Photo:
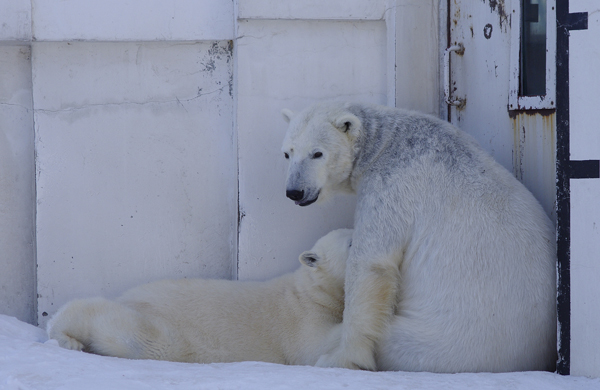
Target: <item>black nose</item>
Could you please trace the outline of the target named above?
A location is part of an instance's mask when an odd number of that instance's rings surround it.
[[[286,196],[292,200],[297,201],[301,200],[304,196],[304,191],[292,190],[287,190],[286,192]]]

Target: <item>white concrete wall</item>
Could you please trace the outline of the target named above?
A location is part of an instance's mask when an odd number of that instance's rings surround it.
[[[96,41],[169,41],[214,40],[232,39],[234,30],[233,1],[195,0],[103,0],[91,1],[69,0],[31,0],[32,34],[37,41],[69,41],[73,40]],[[24,3],[29,3],[29,0],[9,0]]]
[[[37,224],[38,312],[41,321],[72,297],[96,295],[113,296],[137,284],[162,278],[205,277],[230,278],[234,267],[237,217],[236,153],[233,129],[233,100],[230,88],[232,73],[232,52],[228,41],[178,43],[164,42],[127,43],[51,42],[33,44],[33,62],[37,168]]]
[[[571,347],[571,374],[600,377],[600,283],[600,194],[600,179],[571,179]],[[571,31],[569,45],[570,154],[572,160],[600,160],[600,134],[597,117],[598,95],[600,88],[600,79],[597,74],[600,67],[600,4],[595,0],[570,0],[570,12],[588,12],[588,29]]]
[[[440,108],[444,98],[440,92],[440,65],[438,53],[440,46],[440,38],[445,38],[445,32],[440,37],[440,28],[445,30],[445,15],[440,16],[441,11],[440,0],[397,0],[396,5],[395,21],[396,27],[396,43],[396,106],[420,111],[437,116],[441,115]],[[442,45],[446,45],[445,39]]]
[[[24,321],[31,322],[35,321],[35,251],[34,228],[35,183],[32,96],[30,54],[30,47],[17,45],[0,45],[0,313],[10,314]]]
[[[170,277],[208,277],[231,278],[237,265],[237,142],[233,126],[233,43],[234,33],[233,2],[197,1],[106,1],[102,2],[13,0],[0,3],[0,214],[0,311],[30,322],[44,324],[48,316],[70,298],[101,294],[111,297],[139,283]]]
[[[334,98],[403,106],[437,114],[437,1],[391,0],[316,1],[112,0],[94,2],[39,0],[11,0],[0,3],[0,113],[0,147],[2,166],[0,173],[0,236],[0,312],[42,325],[68,299],[95,295],[114,296],[139,283],[170,277],[200,277],[265,279],[296,268],[298,254],[331,229],[352,226],[354,198],[338,198],[327,204],[300,208],[284,197],[285,162],[279,150],[286,126],[279,112],[283,107],[299,110],[316,100]]]
[[[337,198],[327,204],[301,208],[285,197],[285,179],[287,163],[280,150],[287,124],[280,113],[283,108],[300,110],[315,100],[329,98],[368,101],[387,104],[386,49],[386,30],[384,21],[260,20],[240,20],[238,33],[241,38],[237,40],[238,98],[237,122],[238,126],[240,189],[240,211],[242,215],[240,229],[238,278],[243,279],[265,279],[295,269],[298,264],[298,255],[311,247],[317,239],[332,229],[352,226],[354,206],[353,197]],[[362,55],[370,61],[358,60]]]

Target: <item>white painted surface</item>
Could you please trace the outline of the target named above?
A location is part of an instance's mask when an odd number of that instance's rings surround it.
[[[474,136],[483,147],[500,163],[511,172],[513,168],[512,154],[514,146],[512,128],[507,110],[508,94],[510,39],[510,30],[509,21],[504,19],[497,7],[480,1],[460,0],[451,3],[450,14],[451,21],[450,40],[452,45],[462,43],[465,49],[463,56],[451,54],[451,92],[453,97],[467,99],[464,108],[452,107],[450,115],[452,123]],[[484,31],[486,25],[492,26],[490,39],[486,39]]]
[[[26,41],[31,40],[31,0],[2,0],[0,3],[0,41]]]
[[[520,112],[511,118],[511,125],[514,139],[513,164],[513,173],[533,194],[537,198],[552,221],[556,221],[555,195],[556,191],[555,155],[556,151],[556,131],[555,114],[544,112],[543,114],[537,113]]]
[[[31,0],[33,24],[33,35],[37,41],[60,41],[83,40],[108,41],[138,41],[219,40],[232,39],[234,30],[233,1],[195,0],[113,0],[91,1],[69,0]]]
[[[114,296],[135,285],[156,279],[188,277],[207,277],[230,278],[235,255],[237,206],[235,145],[233,130],[233,102],[229,85],[232,75],[231,54],[228,41],[218,43],[36,43],[33,47],[33,62],[37,166],[37,217],[38,311],[41,324],[66,301],[78,297],[97,295]]]
[[[571,375],[581,376],[600,377],[600,230],[600,179],[580,179],[571,181]]]
[[[600,277],[600,179],[579,179],[571,181],[571,350],[571,374],[596,377],[600,377]],[[600,134],[598,127],[597,111],[600,80],[598,73],[600,66],[600,4],[595,0],[570,0],[570,12],[588,12],[588,29],[571,31],[569,45],[570,152],[572,160],[600,160]]]
[[[570,5],[570,12],[588,12],[588,30],[575,30],[570,32],[569,47],[569,82],[570,94],[569,98],[570,122],[570,147],[571,159],[576,160],[596,159],[600,158],[600,134],[597,116],[600,86],[600,79],[599,75],[600,63],[600,5],[597,1],[571,0]]]
[[[470,134],[500,163],[525,184],[540,202],[549,216],[555,220],[555,156],[556,130],[554,113],[517,112],[510,115],[508,108],[509,100],[511,64],[510,59],[512,45],[519,45],[518,41],[511,40],[511,28],[518,28],[519,22],[512,19],[510,1],[500,2],[480,2],[457,0],[450,3],[450,40],[452,45],[463,43],[465,51],[462,56],[451,54],[451,80],[450,87],[453,97],[466,98],[466,104],[462,108],[452,107],[450,111],[451,122]],[[491,33],[486,37],[484,30]]]
[[[440,95],[438,54],[439,40],[439,0],[397,0],[395,14],[396,36],[395,42],[396,70],[396,106],[408,109],[414,109],[437,116],[440,116]]]
[[[34,227],[35,186],[34,163],[33,120],[31,84],[30,48],[26,46],[0,46],[0,313],[12,315],[24,321],[31,322],[35,321],[35,250]]]
[[[238,19],[288,19],[309,20],[313,19],[322,20],[383,20],[387,9],[393,7],[394,2],[387,0],[363,0],[359,1],[337,0],[315,0],[293,1],[269,0],[238,0]]]
[[[299,254],[313,245],[316,239],[333,229],[352,226],[354,207],[354,197],[336,197],[326,204],[301,208],[285,197],[285,178],[287,163],[281,152],[281,144],[287,125],[279,112],[286,107],[298,112],[314,100],[332,98],[375,102],[385,105],[388,87],[387,66],[386,26],[384,21],[287,21],[239,20],[237,47],[237,89],[238,93],[237,124],[239,151],[239,173],[240,209],[243,216],[240,227],[238,278],[245,280],[265,279],[281,274],[297,267]]]

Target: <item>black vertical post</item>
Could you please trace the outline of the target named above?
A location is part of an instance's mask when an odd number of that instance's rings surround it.
[[[566,21],[569,14],[569,7],[568,0],[556,0],[557,31],[556,46],[556,140],[557,144],[556,157],[556,164],[557,186],[556,193],[557,215],[557,282],[558,286],[557,297],[558,331],[558,350],[557,373],[564,375],[570,375],[570,189],[569,166],[570,155],[569,150],[569,60],[568,56],[569,44],[569,31]]]
[[[557,190],[556,194],[557,210],[557,280],[558,285],[557,298],[558,330],[558,350],[557,373],[564,375],[570,375],[571,298],[570,279],[570,179],[599,178],[598,161],[570,161],[569,82],[569,38],[570,30],[578,30],[587,29],[588,21],[588,16],[587,12],[569,14],[569,0],[556,0],[557,31],[556,64],[556,97],[557,141],[556,160]]]

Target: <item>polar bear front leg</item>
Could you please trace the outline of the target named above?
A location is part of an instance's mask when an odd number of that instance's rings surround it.
[[[374,355],[374,350],[393,314],[397,293],[397,288],[399,281],[398,267],[392,256],[382,256],[378,258],[365,258],[350,255],[348,262],[345,287],[346,291],[341,340],[340,345],[330,353],[320,357],[316,365],[323,367],[341,367],[353,369],[376,370],[376,365]]]

